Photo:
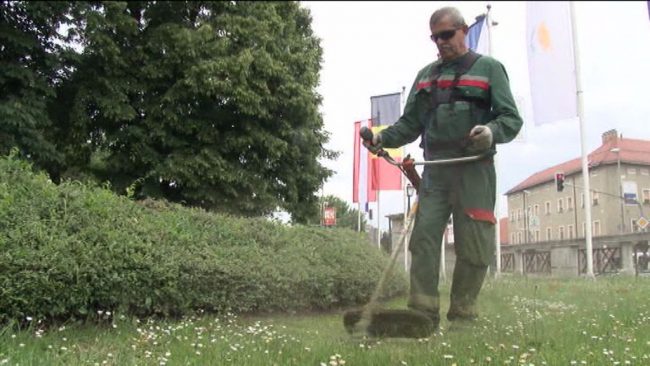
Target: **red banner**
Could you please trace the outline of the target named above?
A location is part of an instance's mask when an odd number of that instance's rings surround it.
[[[353,197],[352,201],[355,203],[359,202],[359,182],[360,164],[361,158],[360,153],[360,149],[361,145],[359,133],[360,129],[361,121],[354,122],[354,146],[353,169]]]
[[[336,208],[332,207],[325,207],[323,211],[323,226],[335,226],[336,224]]]

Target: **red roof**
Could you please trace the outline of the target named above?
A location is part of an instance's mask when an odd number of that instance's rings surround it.
[[[600,147],[588,154],[588,163],[590,168],[594,168],[601,165],[618,164],[618,153],[609,151],[617,146],[620,150],[620,159],[621,163],[644,165],[650,165],[650,141],[614,137],[604,142]],[[556,165],[539,172],[535,173],[508,191],[506,195],[554,180],[555,172],[562,172],[567,176],[582,171],[581,158],[578,158]]]

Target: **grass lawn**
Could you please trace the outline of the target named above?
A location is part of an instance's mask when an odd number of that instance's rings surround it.
[[[480,300],[481,318],[473,328],[449,331],[449,323],[443,319],[441,331],[427,339],[372,339],[353,338],[345,332],[342,323],[342,310],[328,313],[255,315],[237,316],[232,314],[220,316],[206,314],[178,320],[133,319],[120,314],[97,314],[98,318],[109,319],[101,324],[65,324],[41,329],[34,318],[31,328],[19,331],[7,328],[0,330],[0,365],[328,365],[611,365],[650,365],[650,277],[600,277],[594,281],[585,279],[540,279],[517,277],[504,277],[486,282]],[[441,284],[443,318],[448,303],[449,283]],[[386,305],[390,307],[403,307],[405,299],[396,299]]]

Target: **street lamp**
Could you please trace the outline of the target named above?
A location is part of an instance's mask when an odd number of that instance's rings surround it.
[[[411,203],[411,198],[414,194],[415,193],[415,189],[411,184],[407,184],[406,188],[407,200],[407,212],[410,213]]]
[[[619,196],[621,200],[621,205],[620,203],[621,211],[621,218],[620,233],[625,233],[625,219],[624,208],[625,202],[622,190],[621,174],[620,170],[621,166],[620,152],[620,148],[614,147],[609,151],[617,154],[617,180],[619,191]]]

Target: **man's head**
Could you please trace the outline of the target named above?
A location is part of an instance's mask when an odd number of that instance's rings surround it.
[[[466,53],[467,49],[465,42],[465,36],[468,32],[468,28],[463,17],[457,9],[453,7],[445,7],[435,11],[432,15],[430,19],[431,38],[436,44],[440,56],[444,61],[448,61],[458,57]]]

